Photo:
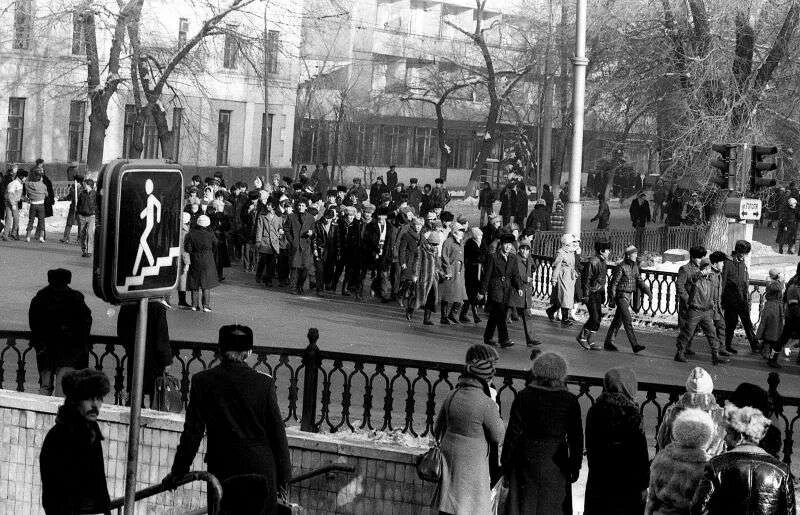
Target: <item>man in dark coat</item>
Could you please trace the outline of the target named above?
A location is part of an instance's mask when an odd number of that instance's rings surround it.
[[[363,261],[367,267],[373,267],[376,273],[372,288],[376,295],[381,298],[381,303],[387,303],[391,300],[392,288],[390,278],[392,259],[392,250],[394,243],[396,229],[387,221],[388,211],[384,206],[376,210],[376,217],[367,224],[365,228],[362,243]]]
[[[512,177],[501,191],[499,196],[500,204],[501,202],[500,213],[502,220],[503,226],[507,225],[511,221],[511,217],[515,215],[516,198],[517,194],[516,185],[516,178]]]
[[[375,181],[372,185],[370,189],[369,196],[369,202],[376,206],[380,204],[382,197],[384,193],[390,193],[389,189],[386,185],[382,176],[378,176]]]
[[[738,240],[735,244],[734,252],[725,262],[722,274],[722,307],[724,311],[725,327],[725,349],[732,354],[738,353],[732,346],[733,335],[740,319],[752,351],[758,352],[759,346],[750,317],[749,274],[745,260],[746,255],[750,253],[751,243],[745,240]]]
[[[142,394],[150,397],[150,409],[159,409],[155,402],[154,396],[156,379],[161,376],[173,360],[173,354],[171,346],[166,311],[166,307],[155,299],[151,299],[148,303],[148,314],[146,331],[144,368]],[[132,386],[132,377],[135,352],[135,333],[138,316],[138,303],[126,303],[121,306],[117,322],[117,333],[120,343],[124,346],[127,357],[127,375],[129,396]]]
[[[441,177],[435,179],[434,187],[430,194],[431,208],[432,209],[440,208],[438,209],[444,210],[447,205],[450,201],[450,193],[444,186],[444,181]]]
[[[29,323],[31,330],[31,343],[36,351],[37,363],[40,375],[40,393],[45,395],[60,394],[61,379],[67,372],[88,367],[88,361],[91,344],[89,338],[92,322],[91,312],[86,304],[82,293],[69,287],[71,280],[71,271],[63,269],[48,270],[48,286],[40,290],[30,303],[29,316]]]
[[[66,396],[64,404],[58,409],[55,426],[49,430],[43,442],[39,460],[42,485],[42,505],[46,514],[70,515],[81,513],[107,513],[110,502],[104,466],[105,461],[101,442],[103,438],[97,420],[104,398],[110,391],[109,381],[103,372],[88,368],[68,373],[63,380],[63,388]]]
[[[496,327],[502,348],[511,347],[514,343],[509,339],[506,318],[509,303],[512,295],[523,295],[522,286],[516,257],[512,252],[515,240],[513,234],[501,234],[500,239],[501,244],[496,253],[488,256],[486,268],[481,285],[481,295],[486,295],[487,307],[489,317],[484,334],[484,343],[493,346],[498,344],[492,340]]]
[[[307,212],[308,205],[308,201],[303,198],[297,200],[296,205],[297,213],[289,216],[288,220],[290,229],[287,233],[291,236],[292,241],[293,257],[292,266],[295,271],[295,293],[300,295],[304,293],[304,285],[308,276],[308,271],[314,267],[312,243],[314,235],[314,228],[315,220],[313,216]]]
[[[253,504],[255,500],[247,498],[246,491],[235,488],[242,479],[236,477],[250,473],[262,476],[267,490],[257,504],[264,503],[251,513],[276,513],[277,495],[285,493],[291,474],[291,464],[284,423],[277,400],[274,380],[271,376],[254,370],[245,362],[253,347],[253,332],[248,326],[229,325],[220,327],[219,336],[220,365],[197,373],[192,377],[190,399],[186,412],[184,428],[178,446],[171,471],[164,481],[169,487],[189,470],[205,434],[207,438],[206,462],[208,471],[219,479],[225,492],[231,487],[243,494],[232,501],[242,505]],[[244,515],[251,512],[226,505],[226,513]]]
[[[353,294],[360,296],[361,292],[361,264],[362,260],[361,253],[361,220],[356,220],[356,209],[348,205],[345,216],[341,218],[337,226],[336,239],[337,261],[336,276],[338,277],[342,271],[346,274],[342,286],[342,296]]]
[[[398,183],[398,176],[396,170],[396,165],[390,165],[389,169],[386,173],[386,184],[387,188],[391,191],[395,189]]]
[[[534,208],[529,215],[526,221],[524,231],[524,235],[532,236],[539,231],[550,231],[550,214],[547,209],[546,202],[542,199],[540,199],[535,202]]]
[[[414,210],[415,214],[420,215],[420,208],[422,201],[422,192],[419,187],[417,178],[411,178],[409,181],[409,185],[406,191],[408,198],[408,205]]]
[[[495,199],[495,193],[488,181],[483,181],[479,193],[478,208],[480,211],[479,225],[482,226],[489,221],[488,220],[489,216],[493,214],[493,206]]]
[[[542,186],[543,191],[540,197],[545,201],[547,208],[548,212],[552,212],[554,204],[554,196],[548,183]]]
[[[321,296],[324,290],[335,291],[338,277],[334,275],[336,263],[336,235],[337,225],[335,221],[335,207],[328,207],[325,211],[323,216],[314,225],[313,247],[313,252],[315,267],[315,284],[317,295]]]
[[[592,341],[592,337],[599,329],[603,314],[602,309],[605,302],[607,275],[607,263],[610,253],[610,243],[606,241],[596,241],[594,245],[595,249],[595,256],[591,257],[585,264],[581,276],[581,283],[582,300],[588,310],[589,318],[582,328],[576,339],[581,347],[588,350],[601,350],[601,345]]]
[[[521,227],[526,220],[528,213],[528,197],[527,188],[524,180],[518,180],[516,184],[516,194],[514,206],[514,221]]]
[[[644,191],[640,191],[635,200],[631,202],[629,209],[630,219],[631,217],[632,226],[637,229],[641,228],[645,228],[647,223],[651,221],[651,213],[649,203],[646,199],[646,195]]]
[[[608,289],[610,307],[617,307],[604,342],[604,350],[617,351],[618,349],[613,343],[620,326],[623,326],[634,353],[638,353],[645,350],[645,346],[638,343],[633,327],[631,309],[638,310],[635,306],[634,298],[643,293],[649,296],[651,292],[649,286],[641,279],[638,261],[638,249],[634,246],[630,246],[625,249],[625,258],[614,270]]]
[[[69,243],[72,226],[77,224],[76,220],[75,211],[79,193],[81,189],[84,177],[76,173],[73,177],[73,182],[71,183],[67,193],[58,199],[60,201],[69,201],[70,203],[62,239],[58,241],[64,243]],[[3,188],[1,192],[5,193],[5,188]]]

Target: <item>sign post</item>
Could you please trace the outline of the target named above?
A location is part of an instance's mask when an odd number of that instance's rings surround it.
[[[165,296],[177,285],[180,263],[181,235],[180,231],[183,194],[183,176],[180,166],[157,160],[115,160],[104,166],[98,177],[98,189],[100,210],[95,238],[95,257],[93,269],[93,288],[97,296],[110,303],[138,302],[139,309],[133,353],[128,359],[133,368],[130,396],[130,416],[125,488],[124,515],[134,515],[140,425],[147,326],[148,299]]]

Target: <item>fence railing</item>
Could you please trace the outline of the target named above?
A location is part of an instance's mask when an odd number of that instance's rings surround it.
[[[463,369],[463,365],[322,350],[313,341],[305,348],[292,348],[256,346],[249,363],[253,368],[267,372],[274,378],[285,423],[300,426],[303,430],[333,432],[363,430],[397,431],[414,436],[426,437],[432,433],[438,408],[443,398],[455,385]],[[34,348],[30,347],[30,333],[19,331],[0,331],[0,387],[23,391],[39,391]],[[184,404],[188,401],[192,374],[218,364],[215,344],[183,341],[172,341],[174,363],[167,371],[180,378]],[[126,352],[115,337],[95,337],[89,365],[103,371],[112,379],[113,388],[108,401],[123,405],[127,399],[125,380]],[[647,436],[652,446],[666,408],[678,400],[684,386],[639,382],[639,398]],[[784,434],[784,461],[791,462],[794,430],[800,417],[800,399],[791,397],[775,402],[775,422]],[[527,371],[499,368],[495,381],[501,413],[506,419],[515,395],[525,387]],[[568,388],[579,397],[584,414],[602,391],[602,377],[569,376]],[[769,384],[771,397],[778,400],[776,374]],[[717,398],[722,401],[730,392],[716,391]]]
[[[674,227],[663,226],[638,229],[620,229],[597,231],[581,231],[581,248],[584,255],[592,255],[595,241],[608,241],[611,245],[611,257],[618,260],[623,254],[626,247],[632,244],[637,246],[640,251],[659,253],[675,248],[687,249],[693,246],[702,244],[707,230],[706,226],[680,226]],[[551,256],[558,250],[563,231],[542,231],[534,234],[531,243],[531,252],[536,255]]]

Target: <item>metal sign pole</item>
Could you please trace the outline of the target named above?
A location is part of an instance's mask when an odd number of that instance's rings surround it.
[[[137,318],[133,368],[132,381],[130,396],[130,414],[128,448],[125,488],[125,496],[124,515],[130,515],[134,514],[140,430],[140,421],[143,385],[143,374],[147,325],[148,305],[149,298],[143,298],[139,301],[139,313]]]

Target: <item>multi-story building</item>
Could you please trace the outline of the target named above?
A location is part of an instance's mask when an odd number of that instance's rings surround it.
[[[174,135],[177,159],[189,174],[210,175],[219,169],[232,178],[251,178],[268,163],[277,169],[290,167],[299,66],[295,54],[299,45],[301,1],[273,0],[267,3],[256,2],[229,14],[175,70],[160,101]],[[87,91],[87,63],[84,34],[85,24],[75,10],[82,3],[77,0],[13,0],[8,9],[0,10],[0,163],[29,162],[41,157],[54,168],[65,168],[68,162],[86,163],[90,107]],[[147,65],[153,67],[164,64],[202,28],[204,22],[231,3],[145,0],[142,8],[140,30],[143,54],[154,56]],[[121,53],[120,87],[108,106],[108,124],[102,160],[130,157],[135,107],[130,78],[131,48],[127,37]],[[98,13],[96,26],[101,82],[105,82],[114,18]],[[152,119],[144,119],[142,158],[161,158],[157,128]],[[264,62],[268,62],[268,107],[265,114]],[[117,2],[108,1],[108,12],[118,11]]]

